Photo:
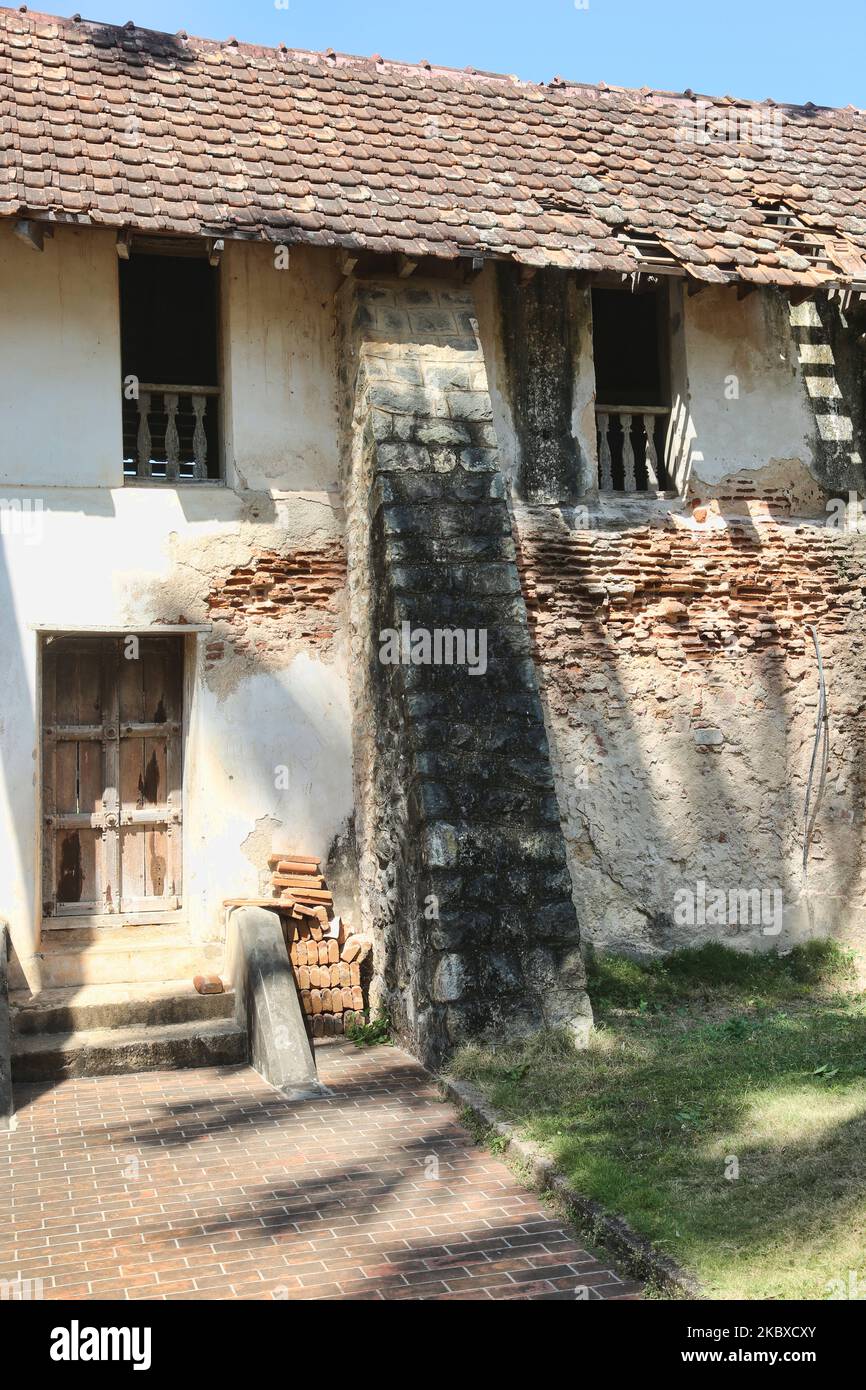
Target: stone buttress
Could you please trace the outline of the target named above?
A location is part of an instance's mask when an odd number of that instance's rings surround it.
[[[377,943],[375,998],[421,1057],[434,1066],[457,1044],[475,1038],[495,1041],[562,1024],[583,1041],[591,1024],[575,909],[517,568],[505,485],[500,469],[484,362],[469,291],[440,285],[347,281],[342,293],[343,388],[346,429],[345,486],[352,638],[355,768],[362,911]],[[440,663],[430,662],[440,632]]]

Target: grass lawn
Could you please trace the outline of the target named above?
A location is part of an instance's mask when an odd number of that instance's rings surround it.
[[[851,959],[832,944],[815,941],[783,957],[753,957],[715,946],[679,953],[647,966],[615,956],[592,961],[589,984],[598,1027],[589,1050],[578,1054],[563,1035],[551,1034],[493,1051],[469,1047],[457,1056],[454,1072],[482,1087],[500,1110],[527,1137],[544,1143],[581,1192],[599,1200],[694,1273],[711,1299],[828,1299],[835,1279],[849,1286],[849,1271],[856,1271],[860,1297],[866,1297],[866,996],[857,984]]]

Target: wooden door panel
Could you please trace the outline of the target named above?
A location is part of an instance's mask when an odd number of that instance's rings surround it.
[[[166,827],[157,826],[145,829],[145,896],[160,897],[171,891],[173,884],[169,881],[168,870],[168,850],[169,832]]]
[[[104,780],[102,726],[105,689],[103,650],[97,641],[59,641],[46,654],[44,689],[44,732],[43,743],[45,834],[44,895],[48,911],[73,917],[105,910],[107,884],[105,851],[99,822],[103,812]]]
[[[166,804],[168,795],[167,774],[167,744],[165,740],[154,739],[143,740],[142,772],[140,782],[140,796],[143,805],[157,806]]]
[[[56,832],[55,860],[57,877],[55,888],[56,901],[60,910],[71,915],[106,911],[105,902],[104,848],[101,832],[87,828],[64,828]]]
[[[177,666],[165,644],[152,643],[142,654],[143,698],[146,721],[156,723],[177,722],[180,718],[180,685]]]
[[[54,809],[60,814],[76,814],[78,810],[78,744],[75,740],[56,743],[54,750],[55,767],[54,780],[55,798]]]
[[[65,648],[57,652],[56,665],[56,689],[55,720],[60,724],[72,726],[100,726],[103,719],[102,654],[99,648],[90,643],[76,648]]]
[[[55,772],[54,776],[55,808],[59,814],[93,816],[101,811],[104,792],[103,750],[100,742],[93,740],[67,740],[60,737],[55,744]]]
[[[121,656],[119,666],[119,715],[121,722],[144,722],[144,711],[141,660],[129,658],[125,649]]]
[[[120,738],[120,773],[121,807],[124,812],[131,812],[137,809],[167,805],[167,740],[156,738],[143,738],[129,736]]]
[[[137,658],[132,648],[123,650],[120,684],[120,717],[122,723],[162,724],[180,721],[182,713],[181,665],[179,661],[177,640],[147,636],[139,639]]]
[[[70,916],[164,911],[181,905],[182,699],[182,641],[176,638],[141,636],[137,646],[122,638],[58,638],[46,645],[43,672],[44,769],[43,806],[46,829],[43,879],[46,915]]]
[[[144,837],[138,828],[134,829],[122,827],[121,832],[121,872],[124,894],[134,900],[142,899],[145,895],[144,886]]]
[[[105,788],[105,777],[103,747],[100,741],[80,741],[77,745],[78,767],[78,807],[79,813],[94,815],[99,813],[103,800]]]
[[[125,912],[140,912],[149,908],[179,906],[180,898],[170,874],[170,843],[175,833],[175,829],[158,823],[121,827],[121,869],[123,888],[121,910]]]

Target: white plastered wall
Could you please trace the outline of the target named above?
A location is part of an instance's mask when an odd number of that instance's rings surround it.
[[[685,464],[679,479],[699,495],[711,496],[728,479],[744,471],[770,470],[770,483],[776,477],[803,478],[813,461],[812,444],[816,425],[809,409],[798,345],[791,327],[791,312],[779,297],[760,291],[739,299],[732,286],[710,287],[693,296],[682,295],[684,364],[687,375],[687,395],[681,378],[676,384],[682,416],[679,421],[685,446],[681,451]]]

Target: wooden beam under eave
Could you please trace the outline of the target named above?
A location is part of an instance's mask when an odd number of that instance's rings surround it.
[[[708,288],[710,281],[698,280],[689,277],[687,280],[687,293],[689,297],[693,297],[699,294]]]
[[[519,284],[523,286],[527,285],[533,280],[537,273],[537,267],[533,266],[521,265],[519,273]]]
[[[483,255],[473,255],[470,257],[465,257],[463,267],[463,279],[465,283],[476,278],[482,271],[485,263]]]
[[[743,300],[757,290],[758,286],[754,283],[750,282],[741,281],[737,283],[737,290],[736,294],[738,300]]]
[[[117,235],[116,246],[116,252],[119,259],[124,260],[129,260],[131,251],[131,246],[132,234],[128,229],[119,231]]]
[[[341,272],[344,277],[348,277],[353,274],[358,264],[359,259],[358,255],[347,251],[342,257],[341,262]]]
[[[419,263],[417,259],[412,258],[401,253],[397,258],[397,273],[400,278],[407,278],[413,274],[417,268]]]
[[[208,258],[209,264],[213,267],[217,267],[225,248],[225,242],[221,237],[216,239],[208,239],[207,245],[208,249]]]
[[[14,234],[33,249],[40,252],[44,250],[44,240],[45,230],[42,224],[28,219],[16,219],[13,223]]]

